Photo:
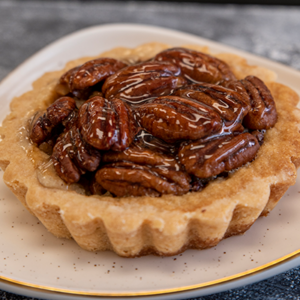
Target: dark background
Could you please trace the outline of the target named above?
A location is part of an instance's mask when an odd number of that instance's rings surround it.
[[[223,4],[237,4],[244,5],[242,4],[267,5],[300,5],[300,0],[285,0],[287,1],[281,0],[232,0],[228,1],[222,0],[190,0],[186,1],[180,0],[150,0],[152,1],[144,0],[134,0],[137,2],[169,2],[186,3],[202,3]],[[115,2],[115,0],[67,0],[70,2]],[[47,2],[47,0],[34,0],[32,1],[43,2]],[[125,0],[121,2],[133,2],[131,1]],[[61,0],[52,0],[52,2],[59,1]],[[18,0],[21,1],[29,1],[27,0]],[[4,0],[0,0],[0,2],[2,1]]]

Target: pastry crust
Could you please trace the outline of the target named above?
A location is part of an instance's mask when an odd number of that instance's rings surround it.
[[[260,215],[266,215],[272,210],[288,188],[296,182],[296,170],[300,164],[300,112],[296,107],[299,96],[291,89],[274,81],[276,77],[273,72],[263,68],[248,65],[245,59],[232,54],[219,54],[215,56],[229,63],[238,80],[250,75],[256,75],[266,83],[274,97],[278,113],[278,121],[274,128],[267,131],[264,142],[254,161],[231,173],[227,179],[215,179],[203,191],[190,193],[181,196],[165,195],[159,198],[143,197],[113,198],[107,195],[101,196],[85,196],[81,187],[75,184],[67,185],[55,174],[46,154],[30,144],[27,135],[28,119],[38,110],[44,109],[52,103],[57,96],[54,88],[59,77],[67,70],[90,59],[85,58],[68,63],[64,70],[45,74],[33,84],[33,89],[21,96],[14,99],[11,104],[11,113],[6,117],[0,130],[0,166],[4,171],[4,181],[26,208],[40,220],[51,233],[60,238],[73,238],[82,248],[93,251],[112,250],[123,257],[132,257],[154,253],[160,255],[174,255],[189,248],[202,249],[214,246],[223,238],[245,232]],[[132,62],[145,60],[171,46],[157,43],[149,43],[133,49],[117,48],[100,55]],[[196,46],[187,47],[207,53],[207,48]]]

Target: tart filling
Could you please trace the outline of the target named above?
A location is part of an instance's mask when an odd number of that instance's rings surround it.
[[[58,176],[68,184],[80,182],[87,185],[88,193],[102,195],[108,191],[111,195],[119,197],[134,196],[160,196],[166,194],[180,195],[193,191],[200,191],[210,181],[219,175],[227,177],[228,173],[253,160],[264,139],[265,130],[274,126],[277,120],[276,105],[269,90],[262,80],[255,76],[250,76],[238,81],[227,64],[219,59],[201,52],[184,48],[171,48],[157,54],[149,60],[128,65],[121,61],[111,58],[100,58],[91,60],[66,72],[60,78],[56,89],[61,96],[44,111],[39,112],[32,118],[29,130],[29,138],[34,144],[51,153],[51,160]]]
[[[266,215],[276,204],[288,187],[295,183],[296,169],[299,165],[299,113],[296,107],[298,96],[289,88],[273,82],[274,74],[268,70],[247,65],[241,58],[228,54],[220,54],[217,58],[185,47],[175,48],[155,43],[130,50],[115,49],[97,59],[77,61],[62,71],[46,74],[34,84],[34,90],[12,101],[12,114],[4,121],[1,134],[5,135],[0,144],[0,162],[5,171],[4,180],[26,207],[42,221],[49,231],[60,237],[72,237],[84,248],[90,250],[110,249],[123,256],[133,256],[151,253],[171,256],[188,248],[207,248],[215,245],[224,237],[243,232],[249,228],[260,214]],[[7,146],[13,149],[14,155],[7,154]],[[143,57],[143,49],[147,49],[149,55]],[[24,116],[24,108],[29,113]]]

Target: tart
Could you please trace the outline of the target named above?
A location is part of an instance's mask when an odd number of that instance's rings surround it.
[[[6,184],[29,211],[38,218],[51,233],[60,238],[73,238],[82,248],[92,251],[111,250],[124,257],[132,257],[150,254],[175,255],[189,248],[203,249],[215,246],[224,238],[246,232],[259,216],[265,216],[272,210],[288,188],[296,182],[296,171],[300,164],[300,114],[297,108],[298,95],[288,87],[275,82],[276,74],[262,67],[248,65],[245,59],[232,54],[217,54],[213,62],[209,62],[207,68],[211,66],[221,71],[223,78],[216,74],[207,82],[202,77],[196,78],[193,84],[187,82],[193,74],[186,70],[183,77],[178,79],[176,63],[171,46],[157,43],[149,43],[133,49],[117,48],[102,54],[96,58],[84,58],[71,62],[62,70],[45,74],[33,84],[33,89],[12,101],[11,112],[4,121],[0,130],[0,167],[5,170],[3,179]],[[241,103],[235,110],[248,124],[246,132],[241,126],[241,121],[233,121],[210,112],[209,126],[197,123],[197,130],[187,130],[184,134],[186,141],[174,124],[159,132],[157,123],[161,119],[144,117],[151,115],[156,108],[176,107],[176,112],[185,110],[177,105],[179,96],[181,105],[191,106],[198,112],[204,109],[195,99],[188,99],[192,91],[199,89],[216,93],[228,89],[233,92],[232,79],[241,82],[246,86],[253,84],[254,76],[264,83],[276,106],[276,116],[272,115],[269,123],[252,128],[253,121]],[[125,191],[122,184],[111,185],[111,181],[120,182],[116,177],[117,172],[125,172],[122,178],[128,176],[128,170],[138,169],[135,183],[146,175],[159,174],[159,170],[149,170],[138,162],[124,159],[129,150],[135,153],[136,148],[132,149],[132,143],[139,145],[136,136],[144,136],[146,131],[139,131],[141,127],[148,132],[154,132],[164,149],[167,143],[174,153],[158,153],[155,161],[177,153],[171,174],[172,184],[165,187],[166,180],[158,184],[164,188],[154,190],[152,185],[134,188],[134,184],[127,184]],[[169,89],[151,91],[154,100],[144,103],[139,93],[134,94],[135,103],[130,103],[133,98],[119,92],[124,90],[117,78],[124,74],[134,76],[131,66],[141,66],[157,70],[157,63],[169,76],[156,75],[162,77]],[[238,145],[243,141],[248,143],[238,153],[251,153],[239,156],[247,159],[233,159],[229,164],[231,168],[214,165],[221,155],[209,159],[212,154],[204,151],[201,155],[207,158],[207,167],[198,167],[197,163],[187,158],[194,155],[193,149],[206,147],[214,143],[220,148],[228,143]],[[49,107],[60,110],[71,125],[65,125],[64,134],[56,138],[52,155],[39,137],[56,127],[56,114],[49,125],[35,128],[40,119],[39,111],[47,111],[50,116]],[[81,155],[89,155],[77,172],[65,172],[66,162],[60,159],[70,141],[77,134],[83,137],[88,149]],[[77,82],[82,66],[89,66],[91,60],[108,64],[106,81],[101,83],[101,89],[108,101],[103,98],[103,94],[88,89],[99,84],[98,80],[90,83],[89,77]],[[100,133],[92,126],[85,126],[97,122],[89,112],[92,105],[112,111],[111,122],[116,122],[120,139],[113,133],[109,140],[109,130]],[[72,113],[66,112],[65,107],[74,112],[74,105],[79,107],[79,127],[72,127]],[[201,51],[206,58],[209,49],[188,44],[182,51]],[[93,186],[94,192],[87,192],[86,184],[95,179],[100,186]],[[94,132],[100,137],[106,134],[105,144],[94,138]],[[82,183],[79,179],[84,172],[96,175],[91,179],[86,175]],[[94,97],[85,100],[87,89]],[[76,98],[76,105],[69,98],[69,92]],[[97,169],[100,161],[105,162],[104,167]],[[84,80],[86,89],[82,89],[80,85]],[[220,131],[228,133],[219,136]],[[264,141],[259,140],[262,133]],[[114,181],[110,176],[112,170]],[[41,133],[40,128],[46,129]]]

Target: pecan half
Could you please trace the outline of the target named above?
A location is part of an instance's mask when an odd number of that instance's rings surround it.
[[[250,109],[250,105],[248,97],[244,98],[244,96],[237,92],[228,88],[221,86],[213,84],[205,83],[200,84],[193,84],[179,89],[174,92],[174,95],[185,98],[194,100],[208,106],[214,110],[219,114],[223,121],[223,126],[222,131],[225,132],[243,131],[243,127],[241,124],[243,119]]]
[[[273,98],[270,91],[264,83],[258,78],[254,76],[248,76],[243,80],[241,81],[250,97],[251,108],[249,112],[245,117],[243,122],[246,127],[250,129],[255,129],[259,130],[264,129],[268,129],[274,126],[277,120],[277,115],[276,106]]]
[[[179,68],[173,64],[166,62],[145,62],[140,64],[126,67],[108,78],[103,85],[102,92],[104,93],[105,97],[109,99],[114,97],[119,98],[133,104],[137,104],[151,98],[169,94],[175,89],[185,84],[186,80],[180,76],[180,68]]]
[[[67,97],[62,97],[57,99],[53,104],[49,106],[45,112],[38,112],[33,118],[29,127],[29,136],[32,142],[39,145],[43,142],[51,137],[53,129],[65,120],[76,108],[76,104],[73,98]]]
[[[59,81],[59,86],[57,87],[57,91],[62,94],[66,94],[70,92],[77,96],[80,90],[81,91],[97,84],[116,72],[117,71],[127,66],[127,65],[122,62],[112,58],[99,58],[94,60],[89,61],[68,71],[62,75]]]
[[[100,150],[105,150],[112,149],[116,151],[121,151],[127,148],[131,143],[137,131],[134,118],[130,107],[121,100],[116,98],[108,100],[98,96],[95,96],[84,103],[79,110],[79,125],[80,131],[84,139],[87,143]]]
[[[190,81],[197,83],[201,82],[216,83],[223,79],[228,80],[234,80],[235,77],[228,65],[224,62],[216,58],[206,54],[196,51],[183,48],[171,48],[173,49],[168,49],[158,54],[154,58],[154,60],[159,61],[168,61],[180,67],[183,76]]]
[[[168,194],[181,195],[188,192],[190,188],[189,180],[190,181],[189,176],[185,173],[176,171],[171,169],[156,167],[152,167],[126,162],[119,162],[106,165],[96,172],[96,179],[99,184],[114,195],[119,197],[132,196],[159,196],[163,194]]]
[[[255,136],[249,133],[245,133],[237,135],[223,136],[217,138],[192,142],[183,144],[179,152],[179,160],[185,168],[187,172],[194,175],[199,178],[207,178],[218,175],[223,172],[227,172],[233,169],[237,168],[254,159],[257,152],[260,146]]]
[[[102,160],[103,163],[124,162],[130,162],[141,165],[145,165],[157,168],[166,169],[172,170],[180,172],[182,168],[173,155],[164,153],[158,149],[151,149],[146,147],[142,147],[134,143],[125,150],[121,152],[113,151],[108,151],[103,153]]]
[[[241,81],[239,80],[223,80],[217,84],[219,85],[234,91],[241,95],[246,103],[250,106],[250,97]],[[250,107],[249,108],[250,110]]]
[[[252,131],[251,134],[255,136],[261,146],[264,142],[264,137],[266,130],[254,130],[256,131]]]
[[[141,126],[156,137],[161,139],[169,143],[175,142],[179,140],[186,140],[190,139],[195,140],[219,132],[222,127],[222,120],[219,114],[212,108],[199,102],[175,96],[164,96],[142,105],[136,108],[136,114]]]
[[[166,149],[161,149],[161,144],[153,138],[150,147],[148,142],[144,143],[141,139],[135,140],[132,145],[122,152],[108,151],[103,154],[102,161],[106,164],[103,171],[98,171],[96,177],[98,182],[106,189],[117,196],[136,195],[142,196],[152,194],[156,196],[163,194],[180,194],[187,193],[191,188],[190,182],[191,178],[182,168],[175,157],[170,152],[166,153]],[[119,186],[120,181],[119,174],[119,168],[121,168],[121,172],[124,176],[122,183],[118,188],[117,192],[112,188],[114,179]],[[117,169],[112,171],[112,164]],[[140,178],[136,177],[138,173],[142,176]],[[105,174],[109,177],[103,177],[103,174]],[[126,165],[127,171],[123,170]],[[135,170],[139,171],[135,175]]]
[[[70,183],[79,182],[81,174],[84,174],[86,170],[91,172],[96,170],[100,163],[100,153],[95,149],[89,146],[82,138],[78,128],[74,125],[68,130],[67,130],[60,135],[53,149],[53,152],[51,158],[53,162],[55,169],[57,173],[65,182]]]
[[[107,192],[97,181],[95,177],[95,174],[93,174],[93,175],[89,180],[89,190],[92,195],[102,195],[106,193]]]

